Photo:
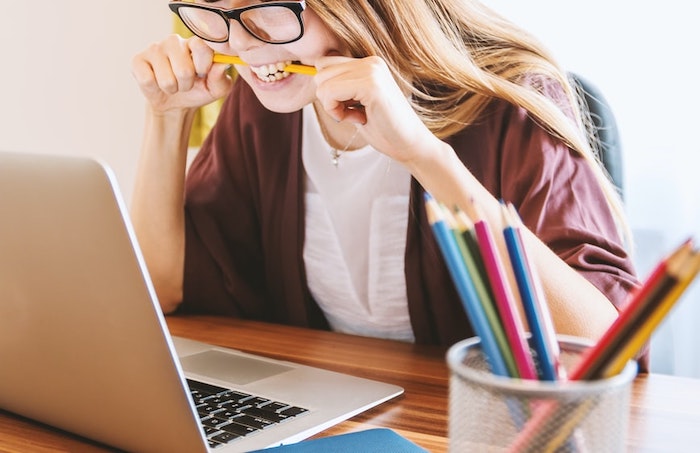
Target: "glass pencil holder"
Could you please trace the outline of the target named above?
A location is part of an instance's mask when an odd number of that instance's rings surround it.
[[[636,363],[630,361],[620,374],[606,379],[586,381],[547,381],[515,379],[492,374],[481,350],[479,337],[459,341],[448,350],[447,359],[450,372],[449,395],[449,451],[454,453],[481,452],[541,453],[546,452],[624,452],[628,425],[631,384],[637,372]],[[585,348],[591,345],[587,340],[569,336],[557,336],[561,351],[560,362],[567,370],[575,363]]]

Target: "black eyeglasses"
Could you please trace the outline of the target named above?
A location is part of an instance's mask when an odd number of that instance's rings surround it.
[[[180,1],[170,2],[169,6],[172,11],[177,14],[187,28],[195,35],[207,41],[220,43],[228,41],[230,33],[230,20],[236,20],[250,34],[261,41],[272,44],[284,44],[293,42],[301,38],[304,32],[303,21],[301,15],[305,8],[305,1],[283,1],[262,3],[228,10]]]

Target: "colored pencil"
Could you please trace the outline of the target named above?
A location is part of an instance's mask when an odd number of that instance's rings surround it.
[[[674,288],[659,304],[652,314],[641,325],[636,328],[633,334],[627,341],[624,347],[620,348],[615,357],[602,373],[604,377],[610,377],[619,374],[633,357],[641,351],[647,341],[651,339],[652,335],[656,329],[666,317],[681,296],[700,271],[700,252],[697,250],[693,250],[686,260],[682,267],[678,272],[678,284]]]
[[[544,297],[544,293],[534,264],[528,254],[523,241],[521,230],[522,223],[513,205],[508,206],[502,204],[502,215],[504,227],[503,233],[510,261],[515,277],[523,308],[530,330],[533,346],[537,354],[539,377],[543,380],[553,381],[564,377],[563,368],[559,363],[560,349],[549,310]]]
[[[621,311],[618,317],[593,347],[586,350],[570,372],[570,379],[578,380],[582,379],[586,380],[601,378],[603,370],[608,366],[626,339],[632,335],[635,327],[639,326],[640,321],[648,318],[678,283],[677,274],[692,250],[692,241],[688,240],[675,249],[670,255],[660,261],[640,289],[633,294],[631,299]]]
[[[490,327],[494,334],[510,377],[516,378],[523,377],[520,372],[514,356],[514,352],[504,330],[501,320],[495,306],[492,292],[482,264],[477,262],[477,258],[467,244],[465,237],[469,233],[467,229],[469,225],[465,223],[463,219],[458,219],[456,214],[443,207],[445,220],[453,234],[477,293],[478,298],[489,322]]]
[[[313,76],[317,73],[316,67],[311,66],[298,64],[289,64],[284,67],[284,71],[292,73],[296,73]],[[249,65],[244,61],[240,57],[222,54],[214,54],[213,62],[218,63],[232,64],[241,65]]]
[[[494,374],[508,377],[508,372],[494,336],[467,270],[453,236],[444,220],[442,211],[438,203],[427,191],[424,196],[425,200],[427,218],[444,259],[458,294],[476,334],[480,337],[482,350]]]
[[[689,238],[658,263],[639,289],[630,296],[630,300],[616,320],[594,346],[586,350],[570,374],[571,380],[605,378],[620,373],[648,339],[655,329],[700,271],[700,253]],[[561,443],[571,432],[564,429],[576,425],[565,421],[569,418],[580,418],[591,409],[590,405],[584,405],[578,410],[567,413],[565,408],[553,402],[538,407],[533,416],[525,425],[509,448],[509,452],[530,452],[537,438],[537,433],[544,430],[550,431],[554,430],[561,431],[557,437]],[[552,444],[548,446],[554,451],[557,446]]]
[[[512,289],[506,277],[504,266],[489,224],[482,214],[478,206],[474,205],[473,217],[473,226],[479,248],[480,254],[499,314],[500,318],[520,375],[524,379],[538,379],[531,353],[526,340],[525,330],[516,304]]]
[[[537,351],[538,365],[535,377],[548,381],[554,381],[564,377],[563,369],[559,363],[559,356],[560,350],[549,311],[544,298],[544,293],[534,265],[526,252],[521,231],[521,222],[513,205],[502,203],[501,208],[504,238],[511,268],[514,274],[524,312],[528,320],[534,349]],[[566,418],[561,416],[562,426],[562,439],[555,439],[553,444],[558,446],[565,442],[567,451],[583,451],[579,447],[584,444],[576,433],[575,425],[579,418],[572,417]],[[574,426],[570,431],[567,426]]]

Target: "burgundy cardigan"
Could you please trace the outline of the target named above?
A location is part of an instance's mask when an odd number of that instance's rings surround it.
[[[180,310],[241,317],[327,330],[328,324],[308,290],[302,253],[304,242],[304,170],[301,157],[302,111],[285,114],[270,112],[261,105],[248,85],[239,78],[224,104],[216,124],[192,164],[186,182],[186,253],[184,275],[184,298]],[[618,309],[638,284],[630,258],[623,248],[602,191],[585,160],[540,128],[524,110],[494,99],[480,121],[447,140],[470,171],[497,198],[514,203],[527,226],[559,256],[602,291]],[[412,179],[405,256],[405,271],[410,319],[417,343],[449,345],[474,334],[427,222],[421,186]]]

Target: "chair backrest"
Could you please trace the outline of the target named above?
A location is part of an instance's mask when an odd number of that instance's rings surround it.
[[[611,178],[613,183],[617,188],[621,196],[623,195],[623,158],[619,132],[613,111],[600,90],[591,82],[578,74],[570,72],[570,78],[580,91],[593,124],[594,128],[593,132],[599,143],[597,148],[601,162]]]

